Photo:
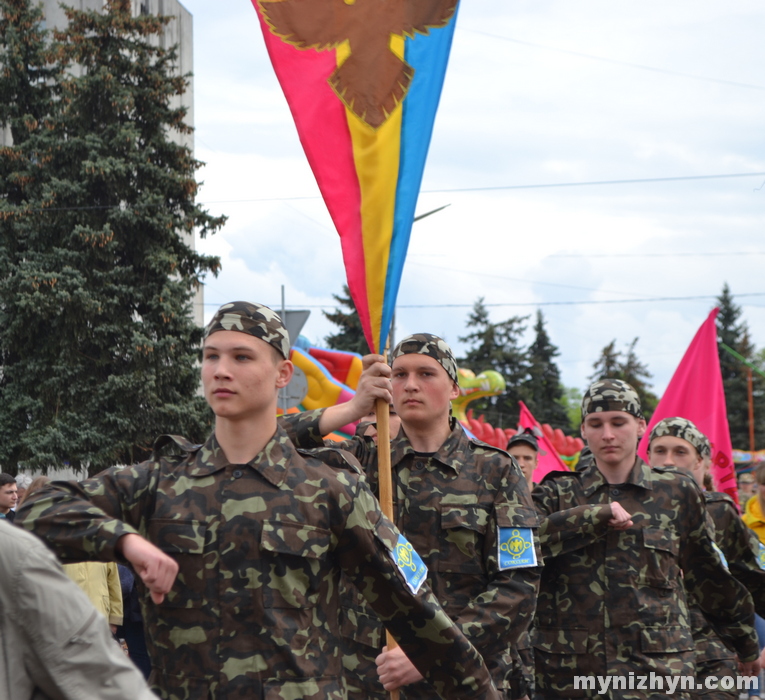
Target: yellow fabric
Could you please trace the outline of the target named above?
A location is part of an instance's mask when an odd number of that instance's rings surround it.
[[[749,498],[746,504],[745,511],[742,517],[746,525],[756,533],[761,542],[765,543],[765,516],[762,511],[759,499],[756,494]]]
[[[66,573],[86,594],[95,608],[106,618],[111,625],[123,625],[123,602],[118,569],[116,563],[92,562],[73,563],[62,566]]]
[[[402,119],[402,107],[400,103],[382,126],[375,130],[363,122],[346,108],[347,117],[361,194],[361,219],[365,264],[367,295],[374,343],[378,343],[381,327],[384,296],[393,225],[400,158]],[[404,52],[404,36],[391,36],[391,50],[403,60]],[[342,65],[351,51],[347,42],[336,49],[337,65]],[[378,353],[384,348],[377,348]]]

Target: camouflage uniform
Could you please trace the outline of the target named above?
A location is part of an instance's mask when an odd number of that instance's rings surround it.
[[[725,494],[705,491],[703,495],[706,508],[707,530],[717,545],[724,562],[736,579],[751,592],[757,612],[761,615],[765,612],[765,573],[760,567],[757,556],[760,550],[758,539],[743,523],[732,499]],[[734,678],[738,676],[738,664],[735,652],[722,641],[698,605],[691,591],[687,591],[692,632],[696,655],[696,672],[704,687],[691,692],[692,697],[702,697],[706,700],[735,700],[738,696],[737,690],[707,689],[705,679],[711,676],[718,678],[729,676]],[[702,459],[711,457],[711,445],[708,439],[690,420],[680,417],[668,417],[656,424],[650,433],[649,444],[655,439],[666,436],[677,437],[689,443]]]
[[[765,571],[761,567],[758,556],[761,546],[756,536],[741,520],[736,505],[727,494],[715,492],[704,492],[708,525],[732,575],[750,591],[757,613],[761,616],[765,615]],[[698,678],[732,676],[739,676],[736,655],[720,638],[691,595],[689,593],[689,606],[692,630],[696,651],[696,668]],[[710,690],[704,689],[692,694],[707,700],[726,700],[738,698],[738,691]]]
[[[265,447],[249,464],[229,464],[214,435],[202,446],[194,446],[179,438],[159,438],[153,459],[132,468],[115,468],[80,483],[58,482],[36,494],[19,513],[19,522],[45,540],[63,560],[82,559],[113,560],[118,539],[128,533],[139,533],[179,562],[178,579],[162,605],[153,604],[143,588],[142,607],[154,669],[151,680],[161,697],[172,700],[230,700],[237,698],[326,700],[346,698],[339,644],[337,589],[341,571],[365,593],[375,611],[399,639],[401,646],[446,698],[498,698],[477,653],[437,605],[427,586],[414,596],[392,554],[399,535],[385,517],[352,461],[339,471],[324,462],[339,459],[337,451],[298,452],[280,429]],[[158,450],[167,445],[181,454],[159,456]]]
[[[691,478],[673,469],[653,468],[637,459],[625,484],[610,484],[594,463],[577,472],[551,472],[533,491],[534,502],[544,518],[539,532],[545,559],[533,635],[537,673],[537,699],[597,697],[597,692],[574,688],[574,676],[647,674],[668,675],[694,675],[694,648],[682,580],[725,639],[745,662],[757,658],[758,650],[752,628],[753,610],[751,599],[741,585],[725,571],[708,535],[701,492]],[[609,527],[611,501],[618,501],[632,517],[633,526],[623,532]],[[625,699],[664,698],[668,695],[635,688],[610,696]],[[688,697],[680,692],[672,697]]]
[[[452,419],[452,432],[436,454],[416,454],[403,430],[391,442],[391,456],[395,522],[428,566],[428,582],[443,607],[484,657],[496,685],[509,699],[521,691],[521,668],[513,669],[512,648],[527,629],[533,616],[540,567],[498,569],[499,528],[531,528],[537,562],[541,565],[537,536],[538,518],[531,503],[527,485],[517,464],[504,451],[468,438],[457,421]],[[343,631],[349,641],[344,662],[350,684],[357,688],[358,697],[386,697],[378,680],[374,660],[384,642],[384,630],[362,599],[346,596]],[[288,416],[282,423],[299,446],[310,447],[323,444],[318,427],[322,409]],[[363,465],[373,491],[378,492],[377,447],[371,439],[355,438],[335,445],[353,453]],[[433,688],[422,682],[401,687],[401,698],[434,698]]]

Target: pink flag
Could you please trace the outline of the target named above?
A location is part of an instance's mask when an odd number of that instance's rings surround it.
[[[716,318],[720,308],[714,308],[696,334],[682,359],[649,422],[648,429],[640,444],[638,452],[643,459],[647,459],[648,438],[652,427],[662,419],[670,417],[681,417],[692,421],[712,442],[712,460],[711,471],[716,489],[727,493],[738,503],[735,473],[724,392],[718,352]]]
[[[533,477],[534,482],[539,483],[545,475],[552,471],[570,471],[560,457],[548,438],[543,432],[540,425],[536,420],[523,401],[519,401],[520,410],[519,427],[532,429],[540,447],[539,460],[537,467],[534,472]]]

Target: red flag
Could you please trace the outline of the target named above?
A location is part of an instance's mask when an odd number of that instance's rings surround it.
[[[545,475],[552,471],[570,471],[560,457],[550,441],[541,429],[541,427],[523,401],[519,401],[520,410],[519,427],[532,429],[540,447],[539,460],[537,467],[534,472],[533,477],[534,482],[539,483]]]
[[[716,319],[720,308],[714,308],[696,334],[682,359],[650,420],[647,431],[640,443],[638,452],[642,458],[647,459],[648,438],[652,427],[662,419],[670,417],[681,417],[690,420],[708,437],[712,444],[712,459],[711,472],[716,488],[729,494],[738,503],[735,473],[722,377],[718,353]]]

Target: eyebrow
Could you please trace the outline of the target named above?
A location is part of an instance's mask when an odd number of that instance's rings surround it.
[[[256,350],[249,346],[246,345],[242,346],[236,346],[224,349],[227,351],[241,351],[245,350],[254,352]],[[220,351],[220,348],[215,346],[207,345],[203,349],[203,351],[211,350]]]

